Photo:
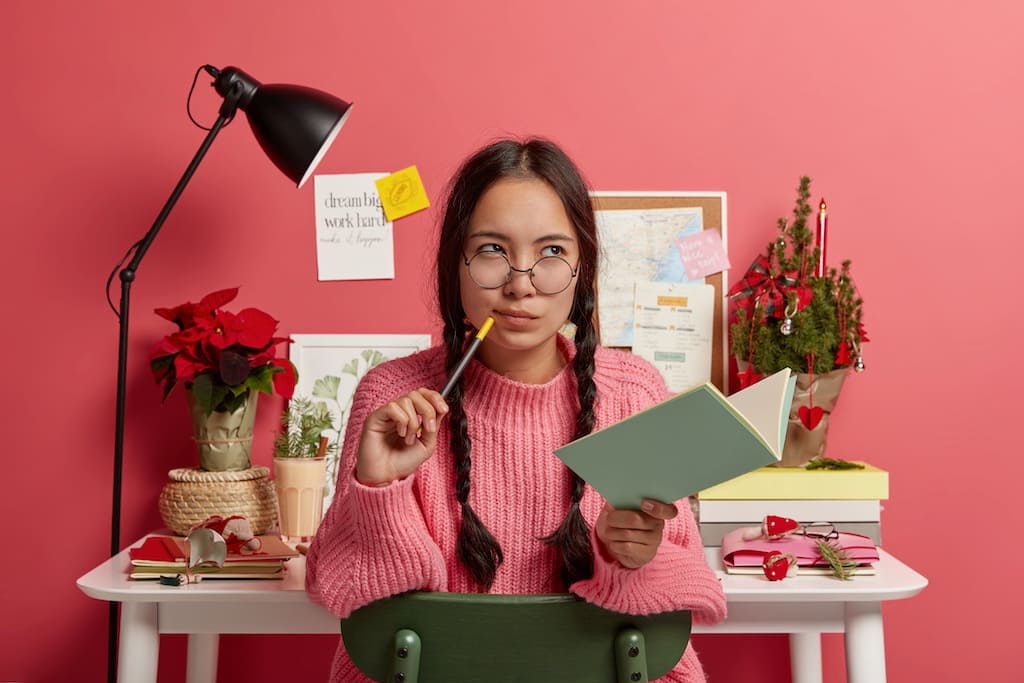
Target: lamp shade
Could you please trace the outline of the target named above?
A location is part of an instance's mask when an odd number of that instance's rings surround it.
[[[214,84],[217,91],[226,98],[237,98],[237,106],[245,112],[254,135],[267,156],[282,172],[300,187],[308,180],[347,119],[352,105],[330,94],[308,87],[284,84],[262,84],[235,67],[228,67],[220,73]]]

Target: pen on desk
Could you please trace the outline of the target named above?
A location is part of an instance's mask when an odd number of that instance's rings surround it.
[[[482,342],[494,323],[493,317],[488,317],[470,343],[465,353],[452,373],[447,383],[440,393],[442,398],[446,398]]]

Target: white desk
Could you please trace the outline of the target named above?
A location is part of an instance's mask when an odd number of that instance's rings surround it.
[[[215,683],[219,634],[340,634],[339,621],[322,608],[310,602],[304,593],[305,557],[288,561],[289,571],[285,580],[209,580],[181,587],[163,586],[154,581],[131,581],[127,580],[128,553],[124,550],[80,578],[76,584],[91,598],[122,603],[118,674],[120,683],[156,683],[160,633],[188,634],[187,683]],[[881,601],[910,598],[927,586],[926,578],[881,549],[877,575],[861,575],[846,583],[827,576],[801,576],[772,583],[757,575],[728,575],[718,570],[728,601],[729,619],[713,627],[695,625],[693,633],[790,633],[790,649],[794,683],[822,683],[820,633],[844,632],[848,683],[884,683],[886,676]],[[710,567],[721,568],[719,548],[705,549]]]

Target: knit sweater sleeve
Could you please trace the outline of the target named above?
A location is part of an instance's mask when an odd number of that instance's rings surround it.
[[[603,556],[595,529],[597,515],[605,504],[599,495],[588,487],[583,508],[591,529],[591,541],[594,553],[594,573],[592,577],[573,584],[569,590],[586,600],[614,611],[635,614],[648,614],[678,610],[691,610],[696,622],[709,624],[721,622],[726,617],[726,599],[719,580],[707,564],[698,530],[687,499],[676,502],[677,516],[666,523],[661,543],[654,558],[642,567],[629,569]],[[623,414],[613,417],[618,420],[668,397],[663,379],[654,367],[640,359],[634,357],[620,362],[628,380],[613,382],[619,389],[614,395],[623,400]]]
[[[410,590],[443,590],[447,582],[445,564],[439,548],[429,533],[415,492],[415,474],[382,488],[365,487],[354,479],[356,455],[364,421],[369,413],[401,393],[398,379],[409,377],[408,363],[402,371],[386,363],[370,371],[359,384],[354,395],[340,459],[335,497],[309,549],[306,565],[306,589],[312,600],[324,606],[341,619],[359,607],[382,598]]]
[[[591,523],[591,539],[594,549],[594,575],[590,578],[574,583],[570,590],[585,600],[614,611],[632,614],[649,614],[678,610],[692,610],[695,622],[713,624],[724,620],[726,613],[726,600],[719,581],[706,562],[701,541],[692,514],[685,500],[675,505],[679,512],[677,517],[666,525],[662,542],[654,558],[646,564],[636,569],[625,568],[616,561],[605,559],[598,547],[599,541]]]

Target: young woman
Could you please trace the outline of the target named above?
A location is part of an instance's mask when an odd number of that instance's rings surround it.
[[[308,552],[307,591],[339,618],[372,601],[409,590],[512,593],[571,592],[604,608],[636,615],[689,608],[698,622],[715,623],[725,617],[725,597],[706,561],[689,505],[645,500],[642,511],[614,510],[557,459],[554,449],[668,397],[659,372],[639,357],[598,346],[594,321],[598,251],[595,217],[586,185],[571,160],[552,142],[533,139],[492,143],[467,159],[451,183],[436,263],[438,300],[444,325],[443,345],[374,367],[356,388],[344,443],[336,497]],[[496,322],[446,401],[437,393],[463,355],[468,340],[490,316]],[[691,646],[665,681],[704,681],[704,674]],[[331,681],[365,681],[340,644]],[[575,327],[574,342],[558,332],[568,319]]]

